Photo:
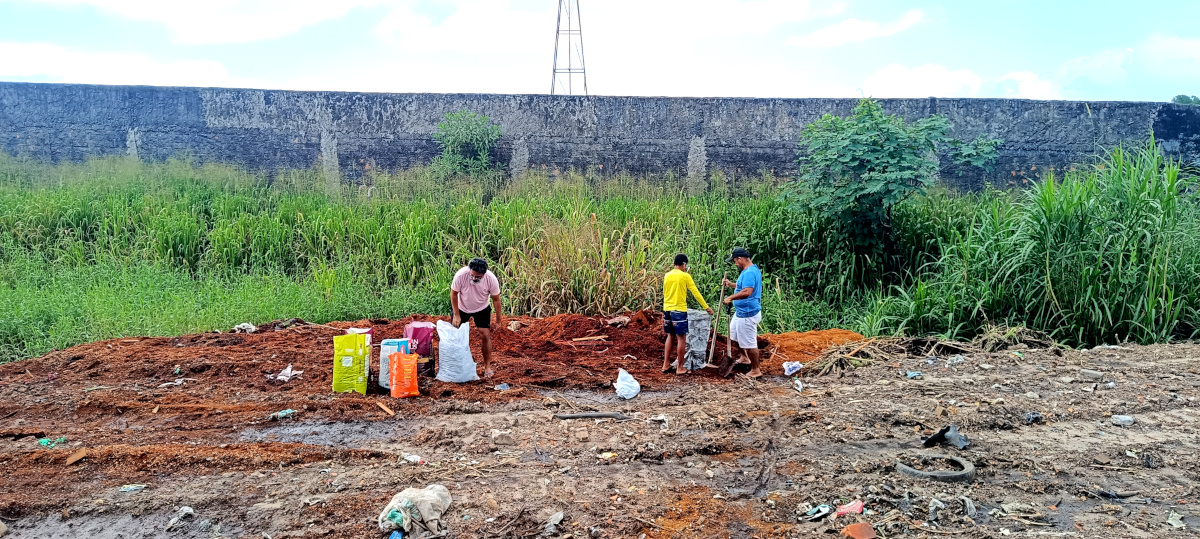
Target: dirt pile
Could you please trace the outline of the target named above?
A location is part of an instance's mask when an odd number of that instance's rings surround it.
[[[782,362],[797,361],[804,363],[814,360],[825,350],[831,347],[863,339],[863,335],[843,329],[828,329],[803,332],[791,332],[764,336],[774,347],[769,361],[764,361],[764,366],[773,373],[782,372]]]
[[[86,344],[0,367],[0,451],[12,451],[2,462],[23,471],[11,477],[0,495],[0,514],[15,515],[52,508],[58,496],[70,497],[96,487],[75,480],[79,472],[105,477],[104,488],[169,476],[308,464],[331,460],[349,463],[372,461],[378,454],[310,442],[307,430],[285,439],[230,439],[230,432],[272,428],[284,423],[268,419],[273,413],[293,409],[294,421],[336,424],[349,422],[370,423],[468,410],[481,411],[516,401],[540,401],[552,393],[587,390],[610,396],[618,367],[628,370],[648,392],[726,382],[712,369],[688,377],[661,373],[663,338],[660,313],[644,311],[628,314],[629,323],[615,327],[599,316],[563,315],[542,319],[511,317],[493,331],[495,377],[474,383],[452,384],[421,377],[421,397],[399,400],[384,396],[376,387],[366,395],[331,393],[332,339],[350,327],[373,328],[373,342],[402,337],[406,323],[414,320],[434,322],[439,318],[420,314],[401,320],[374,319],[316,324],[263,323],[255,333],[208,333],[171,337],[123,338]],[[29,452],[39,438],[65,436],[69,448],[88,448],[88,456],[81,462],[67,467],[64,453]],[[286,383],[267,378],[289,366],[304,373]],[[471,343],[477,362],[482,358],[477,337]],[[375,347],[371,362],[377,369],[380,354]],[[515,331],[507,327],[513,320],[519,323]],[[493,389],[504,382],[512,389]]]

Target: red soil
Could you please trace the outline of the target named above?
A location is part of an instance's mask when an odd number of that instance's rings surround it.
[[[782,363],[789,361],[798,361],[806,363],[815,359],[827,348],[863,339],[863,335],[843,329],[829,329],[804,332],[792,332],[762,336],[775,346],[769,360],[764,361],[764,367],[771,373],[777,373],[782,371]]]
[[[302,421],[373,421],[391,417],[378,405],[382,403],[401,416],[418,416],[456,405],[439,400],[484,404],[544,397],[544,390],[564,389],[610,391],[619,367],[628,370],[647,390],[659,390],[671,385],[721,380],[713,368],[688,377],[661,373],[663,335],[660,314],[647,311],[631,314],[632,322],[626,327],[609,327],[602,318],[566,314],[541,320],[522,317],[507,318],[525,324],[516,331],[493,327],[495,378],[456,385],[422,377],[420,398],[392,399],[376,389],[367,395],[331,393],[332,338],[350,327],[373,327],[374,341],[402,337],[405,324],[410,320],[435,321],[435,317],[418,315],[402,321],[366,320],[275,329],[276,324],[266,324],[253,334],[209,333],[170,337],[128,338],[89,343],[0,367],[0,468],[20,471],[0,479],[0,514],[8,517],[46,509],[87,489],[149,480],[155,477],[336,459],[351,462],[374,458],[372,452],[334,447],[230,441],[230,433],[267,424],[270,413],[291,408]],[[37,438],[67,436],[67,449],[31,452]],[[290,364],[303,375],[284,384],[265,378]],[[89,448],[86,460],[67,467],[66,458],[77,447]],[[780,361],[765,353],[768,374],[781,374]],[[478,337],[471,342],[477,362],[480,358]],[[499,383],[510,383],[510,391],[493,390]],[[576,342],[571,339],[597,336],[604,339]],[[183,385],[159,385],[183,378]],[[378,369],[378,347],[371,362]],[[723,338],[718,344],[719,358],[724,350]]]

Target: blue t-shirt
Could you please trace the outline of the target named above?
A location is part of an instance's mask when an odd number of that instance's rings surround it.
[[[740,318],[748,318],[758,314],[761,310],[762,280],[762,275],[760,270],[757,266],[752,264],[742,271],[740,273],[736,283],[736,293],[748,287],[752,287],[753,291],[750,297],[743,299],[734,300],[733,305],[735,308],[736,316]]]

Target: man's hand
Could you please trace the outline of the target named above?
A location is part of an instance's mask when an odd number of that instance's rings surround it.
[[[732,295],[725,297],[722,301],[722,303],[726,305],[730,305],[732,303],[733,299]]]
[[[726,278],[723,278],[722,282],[723,286],[728,288],[732,288],[736,287],[736,283],[731,281]]]
[[[711,307],[705,309],[708,315],[712,316],[714,315],[714,311]]]
[[[495,315],[495,326],[498,328],[504,327],[503,324],[503,320],[502,315],[500,312],[496,312]]]
[[[459,327],[461,322],[460,317],[458,314],[453,314],[452,317],[451,323],[455,328]]]

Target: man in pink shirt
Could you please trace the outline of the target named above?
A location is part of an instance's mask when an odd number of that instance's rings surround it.
[[[489,297],[495,309],[495,324],[502,328],[502,308],[499,283],[494,274],[488,270],[488,262],[481,258],[474,258],[469,261],[468,266],[460,269],[452,280],[450,296],[453,314],[452,323],[455,327],[474,319],[477,332],[481,339],[483,378],[489,378],[495,375],[491,365],[492,347],[490,327],[492,308],[488,303]]]

